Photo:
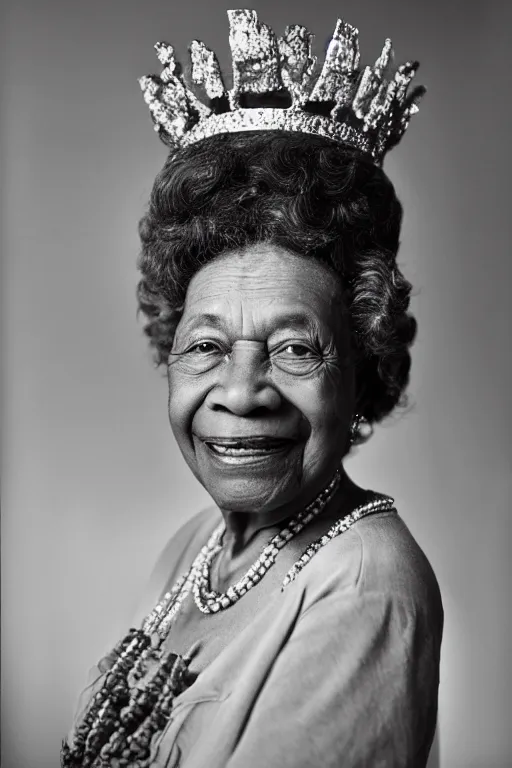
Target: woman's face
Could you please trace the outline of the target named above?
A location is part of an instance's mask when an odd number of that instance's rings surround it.
[[[315,260],[297,256],[279,247],[261,242],[242,251],[230,252],[204,266],[191,280],[169,360],[169,418],[175,437],[190,468],[220,508],[234,512],[269,512],[296,504],[302,506],[310,502],[331,479],[344,454],[354,407],[354,374],[351,360],[349,331],[341,300],[340,284],[329,270]]]

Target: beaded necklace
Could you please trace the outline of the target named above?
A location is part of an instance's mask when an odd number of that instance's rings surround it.
[[[225,523],[220,524],[214,531],[186,574],[181,577],[144,621],[141,629],[131,629],[112,653],[101,689],[93,696],[75,732],[71,743],[63,742],[61,756],[61,768],[140,768],[148,763],[153,736],[163,729],[170,718],[173,702],[194,680],[189,671],[190,658],[164,651],[164,641],[186,597],[191,593],[198,608],[207,615],[228,609],[259,582],[275,562],[277,554],[310,522],[324,509],[339,487],[340,475],[338,470],[331,482],[312,503],[299,513],[274,537],[242,578],[222,594],[211,589],[210,578],[211,564],[222,548]],[[375,498],[357,508],[339,520],[322,536],[311,543],[285,576],[281,590],[293,581],[304,567],[320,549],[363,517],[376,512],[394,510],[392,498],[375,493]],[[158,662],[156,672],[141,690],[133,684],[146,675],[150,661]]]
[[[223,593],[218,593],[210,588],[210,572],[213,561],[222,548],[222,540],[226,529],[224,521],[216,528],[192,564],[189,570],[162,599],[146,620],[143,626],[144,631],[150,635],[156,632],[162,640],[166,638],[173,620],[179,611],[186,597],[192,592],[196,604],[200,611],[207,614],[225,610],[235,603],[259,582],[275,562],[277,554],[309,523],[322,511],[338,489],[340,481],[340,474],[338,470],[329,484],[305,509],[301,511],[277,534],[271,540],[254,563],[237,583],[231,586]]]

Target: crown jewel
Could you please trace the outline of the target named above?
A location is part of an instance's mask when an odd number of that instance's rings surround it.
[[[338,19],[320,74],[316,75],[317,62],[312,53],[312,36],[304,26],[290,25],[278,39],[269,26],[259,22],[255,10],[228,10],[230,30],[229,41],[232,57],[233,83],[231,90],[226,90],[216,54],[200,41],[193,41],[189,48],[191,60],[191,80],[194,87],[205,94],[207,105],[187,85],[174,55],[173,46],[158,42],[155,47],[163,69],[160,75],[144,76],[139,81],[159,136],[173,151],[216,134],[255,130],[281,130],[315,134],[338,142],[352,145],[371,155],[375,163],[381,164],[386,153],[399,142],[407,127],[411,115],[418,111],[418,102],[426,90],[421,86],[408,90],[418,67],[418,62],[408,62],[398,67],[393,74],[389,72],[393,56],[391,40],[386,39],[382,52],[373,66],[359,67],[358,29]],[[278,97],[286,106],[248,106],[250,100]]]

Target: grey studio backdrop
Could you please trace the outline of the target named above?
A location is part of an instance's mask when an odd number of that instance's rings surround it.
[[[188,41],[197,37],[216,49],[224,67],[228,66],[226,3],[204,0],[179,3],[167,0],[12,0],[3,5],[1,126],[3,403],[2,550],[2,768],[57,768],[60,742],[88,669],[128,626],[157,554],[175,529],[208,501],[205,493],[185,467],[167,426],[165,378],[153,369],[135,312],[137,223],[167,151],[154,134],[136,77],[160,70],[152,46],[160,38],[174,43],[183,59]],[[339,14],[360,28],[363,62],[374,61],[386,36],[392,36],[399,61],[417,57],[422,63],[418,77],[430,90],[400,147],[388,157],[385,166],[406,208],[400,262],[416,289],[412,307],[419,321],[407,415],[389,421],[347,464],[357,482],[395,496],[398,509],[432,562],[443,592],[446,620],[442,660],[438,733],[430,768],[502,768],[512,766],[510,624],[510,310],[510,3],[502,2],[371,0],[268,2],[251,5],[278,31],[289,23],[303,23],[316,33],[319,54]]]

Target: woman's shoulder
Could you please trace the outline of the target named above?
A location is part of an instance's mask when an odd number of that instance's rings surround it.
[[[394,594],[399,595],[415,603],[421,603],[426,598],[435,598],[439,593],[439,586],[431,564],[425,553],[398,510],[395,510],[362,518],[353,527],[361,542],[362,560],[360,579],[361,588],[365,590],[388,590]]]
[[[417,611],[430,614],[442,623],[443,611],[439,585],[433,569],[426,555],[396,508],[371,514],[358,520],[346,531],[333,539],[314,556],[309,574],[309,594],[314,601],[329,593],[336,592],[361,596],[378,593],[395,604],[399,603],[409,611]]]

